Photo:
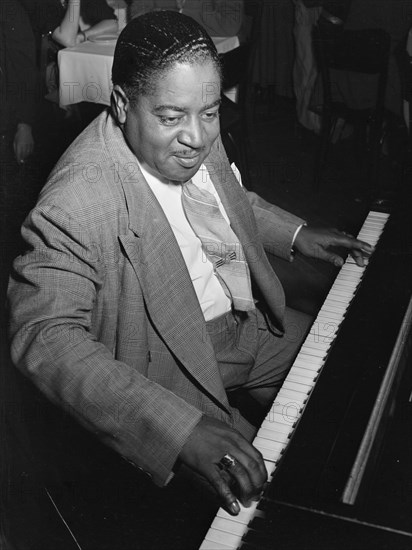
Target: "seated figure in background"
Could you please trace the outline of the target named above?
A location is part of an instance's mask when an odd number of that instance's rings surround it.
[[[106,0],[67,0],[65,14],[59,26],[53,31],[52,36],[56,42],[65,47],[69,47],[79,43],[83,42],[92,37],[107,33],[118,33],[118,23],[113,9],[107,4]]]
[[[210,36],[218,37],[239,35],[242,23],[243,15],[243,0],[128,0],[129,6],[129,18],[133,18],[149,11],[164,10],[178,11],[193,18],[204,27]]]
[[[22,164],[33,153],[34,141],[32,129],[35,117],[38,76],[35,57],[35,40],[28,16],[17,0],[9,0],[0,10],[0,136],[7,146],[11,141],[17,163]]]

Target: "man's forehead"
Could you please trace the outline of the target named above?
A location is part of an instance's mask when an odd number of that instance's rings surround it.
[[[170,92],[172,94],[176,92],[192,92],[201,93],[205,100],[211,102],[215,101],[214,95],[220,95],[220,87],[221,83],[220,74],[212,60],[209,59],[204,61],[192,63],[186,63],[176,62],[158,72],[154,72],[150,80],[150,89],[152,94],[156,94],[160,91],[164,93]]]

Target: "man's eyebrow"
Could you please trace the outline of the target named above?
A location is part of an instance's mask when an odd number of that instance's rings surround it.
[[[159,113],[168,110],[185,113],[188,109],[171,104],[162,104],[158,105],[155,105],[153,109],[154,114]],[[204,106],[202,110],[204,111],[212,108],[221,104],[221,99],[219,98],[213,102]]]

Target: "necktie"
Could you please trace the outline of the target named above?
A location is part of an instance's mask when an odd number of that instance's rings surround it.
[[[233,230],[223,216],[214,195],[207,190],[201,189],[190,181],[182,185],[182,203],[187,218],[193,230],[201,241],[203,250],[209,260],[213,263],[215,272],[219,279],[225,292],[231,300],[235,309],[243,311],[253,310],[255,306],[252,294],[249,268],[245,260],[242,246]]]

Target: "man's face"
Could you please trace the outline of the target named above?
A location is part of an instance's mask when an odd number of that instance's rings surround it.
[[[220,131],[219,123],[220,83],[219,75],[212,61],[205,61],[204,63],[188,64],[176,64],[159,78],[152,94],[140,96],[135,104],[128,104],[124,130],[129,145],[138,159],[147,170],[156,176],[175,182],[183,182],[189,180],[197,171],[207,156]]]

